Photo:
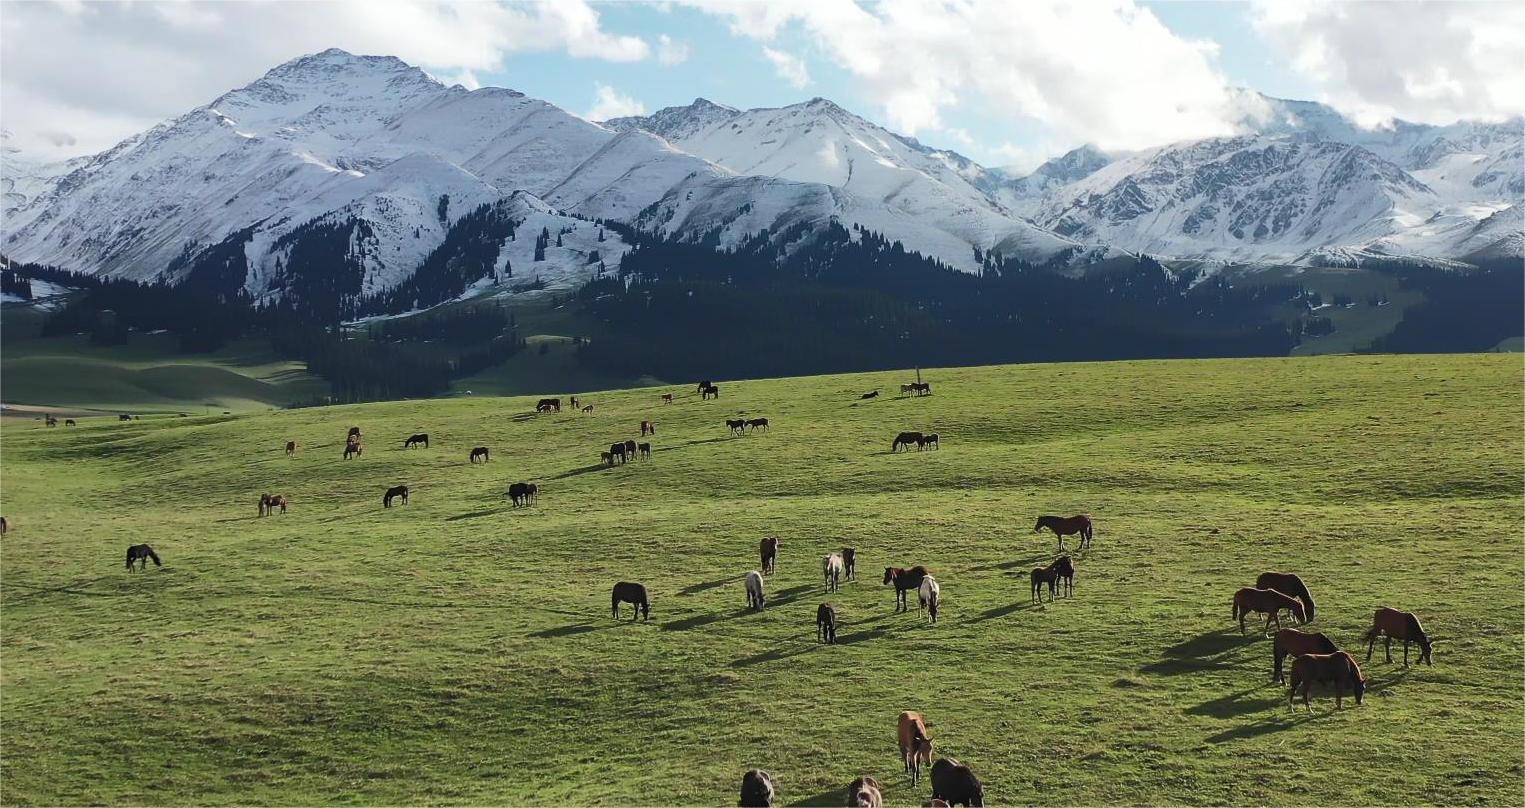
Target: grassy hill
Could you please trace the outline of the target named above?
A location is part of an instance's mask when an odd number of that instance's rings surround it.
[[[725,383],[720,401],[701,402],[689,387],[586,394],[595,414],[527,415],[533,400],[475,398],[45,428],[32,422],[4,423],[0,485],[12,532],[1,542],[3,801],[15,804],[596,803],[733,804],[746,767],[770,769],[782,804],[837,804],[854,775],[879,776],[893,804],[920,804],[929,792],[901,776],[893,722],[901,709],[922,710],[940,751],[973,767],[994,803],[1518,804],[1525,784],[1522,652],[1522,368],[1517,356],[1476,355],[1115,363],[923,371],[935,394],[901,399],[902,373]],[[1430,668],[1371,663],[1365,705],[1289,711],[1284,687],[1270,684],[1270,642],[1230,623],[1230,596],[1265,569],[1300,572],[1319,600],[1317,627],[1352,650],[1378,605],[1413,609],[1443,641]],[[1054,537],[1030,532],[1036,514],[1085,511],[1098,520],[1094,549],[1079,555],[1075,598],[1032,606],[1026,570],[1055,558]],[[893,593],[878,583],[884,565],[928,564],[945,592],[940,624],[892,613]],[[783,545],[766,612],[745,613],[741,582],[764,535],[780,535]],[[654,597],[650,623],[610,620],[608,594],[616,580],[644,581]],[[654,458],[623,467],[600,467],[597,452],[655,419]],[[821,591],[820,556],[845,544],[858,548],[860,578],[829,597]],[[815,605],[832,601],[845,621],[836,647],[814,643]],[[122,571],[123,548],[146,540],[167,563],[142,575]],[[899,429],[939,431],[941,451],[888,453]],[[516,479],[540,483],[539,505],[513,510],[498,494]],[[721,421],[741,415],[770,418],[772,432],[730,438]],[[356,423],[369,438],[362,459],[340,460],[343,433]],[[291,495],[291,513],[256,519],[258,493]],[[411,505],[381,508],[382,490],[400,482],[413,487]],[[402,450],[403,437],[426,430],[434,448]],[[492,447],[491,464],[465,462],[474,445]]]

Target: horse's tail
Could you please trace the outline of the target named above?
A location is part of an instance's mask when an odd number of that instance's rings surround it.
[[[126,555],[126,568],[131,571],[134,558],[133,548],[128,548]]]
[[[1241,607],[1240,600],[1237,594],[1232,598],[1232,610],[1231,619],[1237,620],[1240,616],[1240,609]]]

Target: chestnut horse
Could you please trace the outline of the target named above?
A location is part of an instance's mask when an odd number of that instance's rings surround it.
[[[1401,639],[1404,644],[1404,666],[1408,665],[1408,652],[1410,643],[1416,643],[1420,649],[1420,660],[1427,665],[1433,665],[1431,655],[1434,642],[1425,632],[1417,617],[1413,614],[1386,607],[1382,607],[1375,612],[1373,625],[1362,638],[1368,642],[1368,651],[1367,660],[1369,661],[1377,638],[1384,635],[1386,661],[1392,664],[1391,643],[1393,639]]]
[[[933,752],[933,741],[928,737],[925,723],[921,713],[913,711],[904,711],[897,716],[897,738],[905,772],[910,775],[913,787],[919,780],[922,766],[931,764]]]
[[[765,575],[776,571],[776,558],[780,543],[778,537],[765,537],[760,541],[759,548],[761,570]]]
[[[1337,709],[1342,707],[1341,701],[1344,689],[1348,684],[1358,705],[1362,703],[1366,682],[1357,663],[1348,652],[1339,651],[1328,654],[1308,654],[1295,657],[1291,669],[1291,679],[1288,698],[1289,708],[1293,709],[1293,695],[1301,685],[1303,702],[1307,710],[1311,713],[1310,692],[1315,683],[1333,685],[1336,697]]]
[[[1326,635],[1320,632],[1305,632],[1289,628],[1279,629],[1273,640],[1273,683],[1284,682],[1283,668],[1284,660],[1287,656],[1296,656],[1310,654],[1330,654],[1339,650],[1338,646]]]
[[[896,612],[908,611],[907,592],[914,589],[919,590],[923,579],[930,573],[924,566],[916,566],[908,569],[892,567],[886,567],[882,585],[888,585],[893,583],[896,589]]]
[[[1052,515],[1039,516],[1032,532],[1037,533],[1046,528],[1052,530],[1058,538],[1058,550],[1063,552],[1065,536],[1079,534],[1081,538],[1079,549],[1085,549],[1090,546],[1093,534],[1093,522],[1091,516],[1082,514],[1066,518]]]
[[[1268,634],[1273,621],[1280,630],[1279,613],[1284,610],[1290,610],[1299,623],[1307,623],[1303,604],[1298,600],[1275,590],[1245,587],[1237,591],[1234,596],[1232,618],[1239,621],[1242,634],[1246,633],[1245,619],[1251,612],[1264,613],[1268,615],[1263,633]]]
[[[1296,598],[1303,602],[1309,622],[1316,618],[1316,607],[1311,592],[1298,575],[1290,573],[1266,572],[1258,576],[1255,586],[1262,589],[1273,589],[1282,593]]]

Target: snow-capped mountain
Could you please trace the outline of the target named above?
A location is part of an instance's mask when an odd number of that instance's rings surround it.
[[[1085,144],[1044,163],[1026,175],[1014,175],[1003,169],[988,170],[980,183],[981,188],[1011,209],[1026,216],[1035,215],[1045,194],[1081,180],[1112,163],[1119,156],[1107,153],[1091,144]]]

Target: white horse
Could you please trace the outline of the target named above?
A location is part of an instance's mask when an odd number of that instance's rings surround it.
[[[918,592],[919,610],[928,611],[931,623],[936,624],[940,599],[940,586],[931,575],[927,575],[923,579]]]
[[[759,611],[763,609],[765,600],[762,574],[754,570],[747,573],[745,579],[745,586],[747,597],[748,608]]]
[[[823,574],[827,592],[833,592],[839,589],[845,566],[842,556],[838,553],[830,553],[823,558]]]

